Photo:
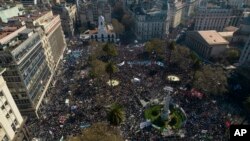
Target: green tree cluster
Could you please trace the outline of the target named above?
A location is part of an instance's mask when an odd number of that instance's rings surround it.
[[[153,51],[154,52],[155,52],[157,56],[162,56],[164,54],[165,50],[164,45],[164,41],[159,39],[153,39],[151,40],[147,42],[146,41],[145,47],[145,51],[149,54],[151,55]]]
[[[118,37],[124,32],[125,28],[123,24],[121,23],[116,19],[112,19],[112,24],[114,28],[114,30],[116,34]]]
[[[91,127],[84,129],[82,133],[78,136],[74,137],[71,137],[67,140],[70,141],[124,141],[123,136],[122,138],[120,130],[109,125],[105,123],[96,123],[92,125],[91,126]]]
[[[193,87],[206,93],[206,94],[217,95],[223,94],[227,92],[228,90],[228,86],[227,77],[222,67],[213,67],[209,65],[204,65],[200,70],[196,71],[196,72],[194,76]]]

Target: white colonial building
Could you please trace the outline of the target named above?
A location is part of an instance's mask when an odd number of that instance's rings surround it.
[[[84,40],[84,41],[89,40],[101,42],[115,42],[116,40],[116,35],[113,29],[113,26],[110,24],[106,24],[105,22],[105,18],[103,16],[99,16],[98,21],[98,28],[96,28],[93,30],[88,30],[86,31],[82,34],[81,34],[80,38]]]

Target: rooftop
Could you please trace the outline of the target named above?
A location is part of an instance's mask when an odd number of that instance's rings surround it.
[[[226,27],[222,30],[229,32],[232,31],[230,32],[234,32],[238,30],[239,28],[233,26],[230,26]]]
[[[18,19],[22,21],[34,21],[41,17],[42,16],[48,13],[49,12],[51,11],[37,11],[29,14],[18,16],[17,16],[10,18],[10,20],[14,20]]]
[[[215,45],[224,44],[228,44],[228,41],[223,38],[217,31],[213,30],[208,30],[206,31],[198,31],[198,34],[210,45]]]
[[[12,33],[18,29],[18,27],[13,27],[5,26],[7,27],[2,27],[0,30],[0,40],[8,35]]]
[[[234,33],[233,31],[229,32],[217,32],[223,37],[232,37]]]

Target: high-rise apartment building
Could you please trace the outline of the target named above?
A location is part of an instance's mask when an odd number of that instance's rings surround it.
[[[49,63],[49,66],[52,72],[54,73],[57,67],[60,60],[63,56],[63,53],[66,47],[66,43],[64,35],[61,24],[60,16],[58,15],[53,15],[52,11],[44,11],[40,12],[37,12],[21,16],[14,17],[10,19],[9,20],[9,25],[21,25],[25,24],[28,28],[36,29],[40,26],[43,30],[39,32],[42,37],[43,42],[46,52],[48,52],[47,59]]]
[[[62,3],[60,4],[56,4],[52,6],[53,15],[54,14],[56,14],[60,15],[62,27],[64,32],[65,36],[70,37],[72,37],[74,35],[74,31],[75,27],[77,12],[76,14],[77,8],[76,10],[76,5],[72,4]]]
[[[137,39],[143,41],[148,40],[154,38],[162,38],[169,33],[170,15],[169,9],[168,2],[163,0],[158,0],[156,1],[149,1],[145,2],[139,1],[137,2],[138,4],[127,5],[129,11],[135,20],[135,25],[134,30],[135,34],[137,37]]]
[[[3,76],[18,107],[21,113],[25,115],[38,115],[40,105],[50,81],[52,73],[47,62],[43,45],[41,38],[38,33],[34,31],[23,26],[24,27],[5,27],[0,33],[2,35],[0,39],[0,65],[6,68],[6,71]]]
[[[8,68],[4,76],[4,77],[16,103],[19,108],[21,113],[25,115],[29,114],[32,115],[40,116],[40,112],[39,108],[44,102],[44,97],[47,97],[47,91],[50,85],[53,81],[53,77],[59,63],[63,56],[63,53],[66,47],[65,38],[62,29],[60,17],[59,15],[53,15],[52,11],[40,11],[42,12],[37,12],[11,18],[8,23],[9,25],[15,27],[9,27],[2,32],[1,45],[1,66]],[[28,28],[24,27],[27,26]]]
[[[24,126],[25,122],[25,119],[23,119],[14,101],[10,92],[2,75],[6,69],[0,68],[0,140],[3,141],[27,141],[29,140],[29,136],[26,127]]]
[[[87,0],[83,1],[79,1],[77,6],[79,19],[81,23],[81,25],[87,25],[89,23],[93,24],[98,25],[98,17],[102,15],[105,19],[107,23],[111,23],[111,7],[108,2],[107,0]]]
[[[181,24],[182,20],[185,10],[185,6],[186,6],[183,0],[171,0],[169,1],[170,15],[170,27],[174,28]]]
[[[228,26],[238,26],[240,20],[242,16],[243,10],[244,9],[233,8],[229,7],[226,5],[218,5],[211,3],[207,3],[207,1],[205,0],[201,2],[199,8],[198,8],[194,18],[195,22],[194,26],[194,30],[212,30],[223,31],[224,28]]]
[[[233,7],[235,7],[239,8],[243,6],[244,5],[244,1],[246,0],[227,0],[227,4]]]
[[[247,67],[250,67],[250,35],[245,45],[243,50],[241,51],[241,55],[239,61],[240,65],[243,65]]]

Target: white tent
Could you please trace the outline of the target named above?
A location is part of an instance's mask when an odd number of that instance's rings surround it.
[[[122,63],[117,64],[117,66],[122,66],[126,63],[125,62],[124,60]]]
[[[139,83],[141,80],[138,78],[134,78],[130,80],[134,83]]]
[[[69,99],[66,99],[65,102],[66,105],[69,106]]]

